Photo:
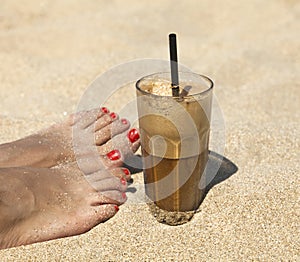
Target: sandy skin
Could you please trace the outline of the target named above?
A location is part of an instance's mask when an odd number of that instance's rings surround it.
[[[0,248],[6,248],[84,233],[96,225],[114,216],[118,210],[118,206],[126,201],[127,182],[130,178],[130,173],[128,169],[122,167],[123,161],[137,150],[139,146],[139,135],[136,129],[129,130],[130,123],[125,119],[119,119],[117,115],[104,108],[75,114],[70,116],[63,122],[52,126],[34,135],[9,143],[0,146]]]

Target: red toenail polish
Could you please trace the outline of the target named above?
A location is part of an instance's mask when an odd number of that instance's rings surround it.
[[[121,158],[121,154],[119,150],[113,150],[107,154],[107,157],[111,160],[117,160]]]
[[[126,176],[130,175],[130,173],[128,169],[126,168],[122,168],[122,170]]]
[[[122,198],[125,199],[127,197],[125,192],[122,193]]]
[[[130,141],[133,143],[138,140],[140,136],[139,135],[138,131],[135,129],[131,129],[128,133],[128,135],[127,135]]]
[[[110,112],[110,116],[112,119],[116,119],[117,118],[117,114],[113,112],[111,114]]]
[[[114,207],[116,211],[119,211],[119,208],[116,204]]]
[[[125,119],[121,119],[121,121],[124,125],[128,124],[128,121]]]
[[[123,185],[126,185],[127,183],[127,181],[123,178],[120,179],[120,180]]]
[[[109,113],[109,111],[106,107],[102,107],[101,110],[103,113]]]

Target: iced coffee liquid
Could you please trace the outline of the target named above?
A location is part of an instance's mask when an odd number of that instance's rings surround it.
[[[184,83],[180,88],[180,94],[185,94],[181,97],[172,98],[172,90],[170,81],[163,79],[147,79],[137,84],[142,91],[137,89],[138,100],[139,122],[144,169],[145,190],[147,195],[156,205],[162,209],[170,211],[189,211],[197,209],[200,203],[204,193],[199,184],[208,160],[209,122],[211,103],[211,93],[199,96],[193,96],[183,92],[185,87],[189,85],[189,91],[192,92],[194,87],[192,82]]]
[[[144,179],[147,184],[145,188],[147,196],[156,203],[156,205],[165,210],[172,211],[189,211],[197,209],[203,196],[203,190],[200,190],[199,186],[200,179],[207,161],[208,153],[203,153],[200,155],[192,157],[179,159],[161,158],[156,156],[148,155],[148,153],[144,151],[142,156],[149,156],[145,159],[146,165],[153,165],[154,167],[144,169]],[[168,175],[168,179],[163,179],[167,177]],[[167,193],[167,197],[165,193]]]

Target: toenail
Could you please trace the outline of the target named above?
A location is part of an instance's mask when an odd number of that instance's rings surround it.
[[[120,179],[120,180],[123,185],[126,185],[127,183],[127,181],[123,178]]]
[[[130,174],[130,171],[126,168],[122,168],[123,173],[127,176],[131,175]]]
[[[135,129],[131,129],[128,133],[128,135],[127,135],[129,139],[131,142],[132,143],[133,143],[138,140],[140,136],[139,135],[138,131]]]
[[[125,199],[127,197],[125,192],[122,193],[122,198]]]
[[[114,207],[116,211],[119,211],[119,208],[116,204]]]
[[[107,154],[107,157],[111,160],[117,160],[121,158],[121,154],[119,150],[113,150]]]
[[[121,122],[125,125],[129,124],[127,123],[129,122],[125,119],[121,119]]]
[[[109,111],[106,107],[102,107],[101,110],[103,113],[109,113]]]
[[[110,116],[112,119],[116,119],[117,118],[117,114],[113,112],[111,114],[110,112]]]

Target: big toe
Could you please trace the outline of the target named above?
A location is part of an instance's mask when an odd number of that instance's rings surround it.
[[[119,209],[118,205],[114,204],[97,204],[90,206],[88,209],[83,212],[82,217],[82,223],[77,223],[78,226],[81,227],[80,232],[85,232],[89,230],[93,227],[111,218],[117,213]]]
[[[93,209],[93,210],[95,214],[95,218],[97,218],[96,222],[103,222],[109,219],[115,215],[118,212],[119,208],[117,205],[109,204],[110,205],[105,205],[95,206]]]
[[[121,166],[126,158],[130,157],[136,152],[140,145],[140,137],[139,133],[137,129],[133,128],[127,132],[123,132],[123,133],[116,136],[110,140],[105,144],[99,147],[99,151],[102,156],[103,161],[104,165],[108,167],[117,166]]]

